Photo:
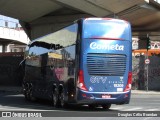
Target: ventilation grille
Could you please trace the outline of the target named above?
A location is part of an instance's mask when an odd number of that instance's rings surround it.
[[[126,56],[124,55],[108,54],[103,54],[91,53],[93,54],[89,53],[91,54],[87,54],[87,66],[89,75],[104,76],[123,76],[125,72],[126,68]]]

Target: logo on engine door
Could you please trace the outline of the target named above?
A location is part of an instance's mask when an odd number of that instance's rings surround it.
[[[97,76],[93,76],[90,78],[90,82],[93,83],[98,83],[102,82],[103,84],[106,83],[107,77]]]
[[[93,42],[90,44],[90,48],[93,49],[99,49],[112,50],[123,51],[124,49],[124,45],[114,44],[116,45],[104,44],[99,44],[95,42]]]
[[[120,81],[122,82],[124,77],[120,77]]]

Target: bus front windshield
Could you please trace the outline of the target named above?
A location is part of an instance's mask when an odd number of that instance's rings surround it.
[[[84,29],[83,35],[84,33],[83,37],[86,38],[111,38],[128,39],[128,31],[126,30],[128,27],[128,26],[127,22],[122,21],[121,23],[121,21],[107,20],[85,20],[84,23],[84,27],[83,31]]]

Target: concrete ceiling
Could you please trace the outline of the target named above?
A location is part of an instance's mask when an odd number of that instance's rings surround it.
[[[160,36],[160,5],[156,2],[153,0],[0,0],[0,14],[16,18],[28,24],[32,25],[40,23],[42,23],[45,21],[46,17],[53,17],[57,19],[57,21],[61,20],[60,16],[78,15],[79,17],[86,16],[108,17],[114,17],[124,19],[129,21],[132,25],[133,31],[133,35],[137,35],[149,33],[152,34],[153,32],[156,36]],[[77,18],[76,16],[75,19]]]

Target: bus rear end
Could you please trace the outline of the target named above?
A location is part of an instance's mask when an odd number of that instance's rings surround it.
[[[83,19],[82,38],[81,43],[80,64],[79,75],[77,83],[77,101],[79,104],[98,105],[123,104],[128,104],[130,100],[131,89],[132,75],[132,60],[131,56],[132,56],[131,33],[131,28],[129,23],[125,21],[116,19],[94,18]]]

